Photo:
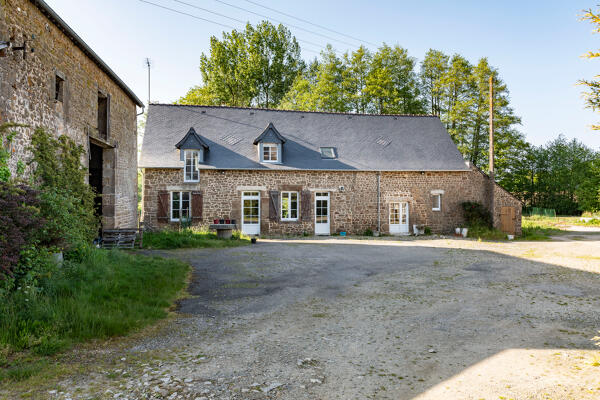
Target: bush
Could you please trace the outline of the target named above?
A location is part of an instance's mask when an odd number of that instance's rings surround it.
[[[484,206],[479,203],[475,202],[462,202],[462,206],[464,213],[463,213],[467,226],[471,228],[474,227],[483,227],[492,228],[492,220],[490,212]]]
[[[19,264],[22,259],[23,252],[34,247],[38,239],[38,230],[44,226],[44,221],[40,214],[38,206],[40,202],[37,191],[25,185],[0,181],[0,225],[2,229],[0,233],[0,294],[10,288],[24,268],[18,268]]]

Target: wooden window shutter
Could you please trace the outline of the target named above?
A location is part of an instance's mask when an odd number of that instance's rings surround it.
[[[111,136],[111,95],[107,93],[107,103],[106,120],[107,118],[106,125],[106,138],[107,142],[110,138]]]
[[[159,191],[158,196],[157,219],[160,220],[169,220],[170,201],[169,196],[169,191]]]
[[[311,215],[311,192],[308,190],[303,190],[301,193],[301,220],[304,221],[310,221]]]
[[[192,220],[201,220],[202,218],[203,206],[203,197],[202,192],[198,191],[194,191],[193,193],[192,191],[192,199],[191,197],[192,203],[191,207],[192,209]]]
[[[272,221],[278,221],[279,219],[279,192],[277,191],[270,191],[269,194],[270,200],[269,215],[269,219]]]

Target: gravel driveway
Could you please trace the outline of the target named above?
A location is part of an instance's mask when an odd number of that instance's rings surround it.
[[[488,243],[451,239],[421,240],[338,240],[259,241],[257,245],[223,250],[192,250],[160,252],[161,256],[176,257],[195,266],[188,297],[179,303],[177,315],[151,333],[135,340],[124,349],[110,353],[112,361],[97,370],[63,380],[50,397],[96,398],[243,399],[387,399],[600,399],[600,354],[591,339],[600,328],[600,236],[590,235],[574,240],[539,243]]]

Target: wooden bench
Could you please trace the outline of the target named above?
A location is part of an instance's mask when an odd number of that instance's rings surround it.
[[[137,240],[139,248],[142,248],[143,232],[141,228],[131,228],[127,229],[103,229],[101,232],[101,247],[105,249],[118,248],[134,248]]]

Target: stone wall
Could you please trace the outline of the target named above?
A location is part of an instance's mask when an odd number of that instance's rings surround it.
[[[316,192],[330,192],[331,233],[345,231],[353,234],[362,233],[369,229],[376,231],[378,226],[377,197],[377,172],[343,171],[267,171],[245,170],[200,170],[200,183],[183,183],[182,169],[144,169],[143,220],[148,228],[157,228],[168,226],[169,222],[159,222],[156,217],[159,191],[200,191],[203,195],[203,218],[197,221],[197,225],[208,225],[216,218],[236,219],[239,225],[241,217],[241,196],[243,191],[259,191],[261,199],[261,234],[291,234],[314,233],[314,196]],[[461,202],[472,201],[487,204],[489,196],[489,179],[477,170],[463,172],[382,172],[380,177],[381,199],[381,233],[389,233],[389,206],[391,202],[409,202],[409,228],[414,224],[424,224],[437,233],[450,233],[456,227],[464,224]],[[269,221],[269,191],[298,191],[307,190],[311,192],[311,214],[307,221],[300,218],[297,222]],[[511,204],[519,209],[518,229],[520,233],[520,203],[510,195],[496,196],[504,205]],[[441,211],[433,211],[432,191],[443,191]]]
[[[97,115],[98,91],[110,95],[110,137],[102,142],[104,163],[103,202],[103,222],[105,227],[131,227],[137,224],[137,147],[136,106],[134,101],[76,45],[34,5],[29,0],[0,0],[0,41],[11,41],[14,46],[20,46],[26,41],[27,50],[24,58],[23,51],[4,50],[0,56],[0,123],[11,122],[26,124],[31,128],[20,128],[13,144],[14,155],[11,159],[10,169],[15,172],[17,160],[27,161],[30,155],[26,150],[34,127],[43,127],[57,135],[67,135],[85,148],[89,146],[88,135],[92,137],[98,136],[98,119]],[[64,77],[63,96],[62,102],[54,100],[55,78],[57,74]],[[82,162],[87,166],[88,160],[87,156]]]

